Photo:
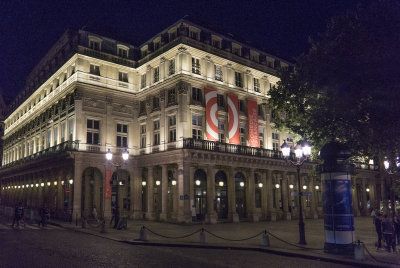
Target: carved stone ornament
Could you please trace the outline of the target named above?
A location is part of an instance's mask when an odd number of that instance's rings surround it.
[[[106,103],[109,105],[111,105],[113,102],[112,98],[107,96],[106,99]]]
[[[251,74],[251,70],[247,69],[246,71],[247,72],[245,73],[250,75]]]
[[[161,57],[160,59],[160,63],[164,63],[166,60],[166,58],[165,57]]]
[[[80,92],[81,91],[75,90],[74,95],[74,99],[77,100],[82,100],[82,96],[84,95]]]
[[[187,94],[189,90],[189,84],[185,82],[181,81],[182,82],[179,82],[177,86],[178,90],[178,93],[181,94]]]
[[[146,66],[147,71],[149,71],[153,68],[149,65]]]
[[[181,53],[187,52],[185,51],[188,50],[184,47],[180,47],[179,49],[178,47],[178,51]]]
[[[139,101],[134,101],[132,102],[133,106],[133,110],[135,111],[138,111],[139,109]]]

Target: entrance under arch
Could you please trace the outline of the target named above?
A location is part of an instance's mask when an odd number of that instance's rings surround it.
[[[207,178],[206,174],[203,169],[199,169],[195,171],[194,176],[194,206],[195,207],[191,209],[194,209],[196,213],[195,220],[200,221],[201,221],[205,220],[205,216],[207,211]]]
[[[119,210],[120,216],[128,216],[129,214],[131,204],[130,189],[130,176],[127,170],[122,169],[118,169],[113,173],[112,178],[110,182],[112,186],[112,190],[111,199],[112,206],[116,206]]]
[[[101,172],[96,168],[90,167],[85,169],[83,173],[82,182],[82,195],[81,202],[82,216],[88,219],[98,217],[102,217],[104,205],[103,202],[103,180]],[[93,215],[93,208],[96,208],[97,215]]]
[[[216,198],[215,196],[216,203],[216,207],[215,207],[218,217],[219,220],[228,218],[228,205],[227,184],[227,178],[226,174],[222,171],[218,171],[215,176],[215,186]]]
[[[241,218],[246,218],[246,184],[244,175],[241,172],[237,172],[235,176],[235,187],[236,207],[236,211],[240,219]]]

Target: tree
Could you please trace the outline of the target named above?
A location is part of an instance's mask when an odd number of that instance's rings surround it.
[[[307,54],[300,56],[295,66],[295,72],[281,70],[280,75],[281,81],[269,91],[271,109],[277,114],[276,123],[277,128],[286,128],[293,132],[309,139],[319,148],[329,140],[336,139],[346,144],[350,145],[353,155],[381,159],[383,155],[393,156],[399,154],[400,144],[400,7],[398,2],[387,0],[383,1],[375,1],[368,6],[360,5],[355,10],[331,19],[327,26],[326,32],[320,35],[318,40],[311,40],[311,48]]]

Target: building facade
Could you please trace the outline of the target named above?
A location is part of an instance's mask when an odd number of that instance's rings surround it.
[[[213,223],[220,221],[290,220],[297,217],[298,200],[295,196],[297,185],[296,169],[283,159],[279,146],[285,141],[293,146],[293,134],[274,131],[274,121],[268,106],[267,91],[278,82],[277,69],[292,68],[289,62],[235,40],[232,36],[218,33],[183,18],[139,47],[82,30],[66,32],[35,68],[28,79],[27,87],[12,104],[12,111],[5,120],[3,157],[0,172],[1,207],[11,207],[20,200],[34,213],[45,205],[49,207],[53,217],[65,220],[72,220],[90,217],[94,206],[106,219],[111,217],[112,206],[116,206],[122,215],[130,218],[180,222],[203,221]],[[370,208],[378,206],[386,197],[386,187],[376,176],[375,165],[360,165],[353,181],[353,202],[355,215],[368,214]],[[311,195],[302,198],[306,218],[316,218],[322,216],[322,195],[320,181],[310,162],[301,167],[301,187]]]

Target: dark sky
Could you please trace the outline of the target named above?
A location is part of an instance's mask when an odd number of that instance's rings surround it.
[[[185,15],[189,15],[210,25],[214,25],[220,30],[240,36],[260,48],[264,48],[268,52],[290,59],[308,50],[308,37],[324,31],[327,22],[331,16],[340,14],[356,6],[358,1],[349,0],[275,0],[253,1],[249,0],[235,1],[211,1],[167,0],[153,1],[149,0],[141,1],[123,1],[119,0],[107,1],[58,1],[0,0],[0,92],[14,98],[24,87],[26,78],[33,68],[67,28],[81,28],[85,25],[92,25],[118,31],[117,35],[127,36],[129,40],[135,40],[134,45],[140,45]]]

